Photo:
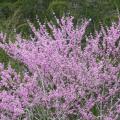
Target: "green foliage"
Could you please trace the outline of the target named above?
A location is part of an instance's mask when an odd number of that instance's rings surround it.
[[[52,1],[49,5],[47,11],[49,12],[54,11],[58,17],[59,17],[66,13],[67,11],[68,13],[69,7],[68,1],[64,0],[60,1],[58,0],[54,0],[56,1]]]
[[[0,51],[0,61],[1,63],[5,63],[5,65],[7,65],[9,61],[7,60],[9,60],[9,56],[7,55],[6,54],[1,48]]]
[[[76,20],[81,20],[81,18],[91,18],[92,20],[90,28],[93,30],[94,28],[98,27],[98,23],[101,22],[106,25],[107,24],[109,25],[111,22],[111,20],[115,20],[117,19],[120,7],[120,0],[76,0],[1,0],[0,3],[0,30],[1,30],[13,35],[13,33],[10,33],[14,30],[12,29],[17,29],[18,34],[20,32],[24,33],[23,34],[23,36],[27,37],[28,36],[30,31],[26,22],[27,19],[31,20],[34,23],[36,23],[36,14],[42,23],[46,21],[47,20],[52,20],[53,16],[52,13],[55,12],[56,16],[59,17],[68,13],[69,13],[74,16],[75,16]]]
[[[91,18],[92,21],[90,22],[92,22],[90,27],[93,29],[96,28],[97,27],[98,29],[99,22],[101,22],[103,23],[101,24],[108,25],[110,24],[112,20],[116,20],[118,17],[119,12],[120,8],[120,0],[83,0],[85,1],[79,0],[70,0],[72,1],[71,5],[72,3],[72,12],[75,16],[77,19],[84,18],[84,17],[87,18]],[[93,25],[93,28],[92,27]]]
[[[97,117],[99,114],[100,113],[99,110],[96,105],[91,109],[93,110],[91,110],[93,114]]]

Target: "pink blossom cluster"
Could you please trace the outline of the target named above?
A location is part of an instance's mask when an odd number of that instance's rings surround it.
[[[95,32],[95,35],[90,35],[85,38],[85,31],[90,21],[84,20],[81,25],[74,26],[73,21],[73,17],[62,17],[60,20],[56,18],[57,26],[49,22],[47,25],[52,33],[50,34],[45,26],[40,24],[40,29],[36,30],[33,24],[29,23],[35,36],[29,40],[25,40],[19,35],[17,35],[15,43],[10,43],[5,42],[5,40],[1,42],[0,47],[6,51],[11,57],[20,61],[27,66],[29,70],[32,74],[36,73],[37,77],[35,80],[34,77],[27,76],[28,78],[27,83],[22,81],[26,81],[26,77],[21,81],[19,80],[11,80],[11,77],[7,79],[10,85],[7,89],[0,91],[0,97],[4,99],[4,94],[11,94],[6,97],[7,101],[11,100],[14,105],[18,104],[17,109],[20,107],[20,113],[24,112],[24,108],[27,106],[31,106],[31,102],[29,102],[29,95],[27,94],[32,94],[34,99],[37,97],[37,103],[44,106],[45,108],[50,110],[54,109],[52,115],[57,118],[69,119],[71,115],[83,120],[116,120],[120,119],[120,63],[120,20],[116,23],[112,23],[111,27],[105,27],[101,26],[101,30]],[[4,113],[4,104],[10,106],[11,102],[7,103],[2,102],[0,106],[0,110]],[[82,43],[83,37],[86,41],[86,46],[82,48]],[[4,88],[5,83],[7,87],[6,80],[1,84],[0,88]],[[10,108],[10,110],[13,114],[17,114],[17,112]],[[35,95],[39,95],[34,97],[33,91],[36,92]],[[29,91],[27,87],[30,83]],[[5,80],[3,77],[1,82]],[[15,84],[19,81],[19,84]],[[38,91],[34,91],[34,90],[38,89]],[[23,106],[23,111],[21,108]],[[13,93],[10,91],[14,91]]]
[[[27,74],[24,75],[24,77],[20,76],[20,74],[17,74],[14,69],[13,70],[9,64],[8,69],[5,69],[3,64],[0,64],[0,120],[16,120],[18,116],[25,115],[21,117],[25,118],[26,113],[25,110],[29,109],[29,108],[34,106],[37,102],[38,94],[40,90],[39,89],[38,85],[36,81],[36,75],[35,75],[31,77]]]

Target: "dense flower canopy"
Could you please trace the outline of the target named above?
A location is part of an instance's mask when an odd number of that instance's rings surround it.
[[[35,75],[31,77],[27,74],[26,73],[22,79],[20,75],[21,74],[17,74],[14,69],[13,70],[9,64],[8,69],[5,69],[3,64],[0,64],[0,116],[1,120],[15,119],[22,114],[25,114],[25,109],[26,109],[33,106],[37,103],[37,97],[40,95],[39,92],[40,91],[38,85],[36,81],[36,77]]]
[[[56,112],[52,113],[54,117],[61,117],[68,120],[70,115],[74,115],[79,118],[85,120],[94,120],[98,119],[105,120],[117,120],[120,116],[120,100],[119,96],[120,90],[120,52],[120,20],[116,23],[112,23],[111,27],[105,27],[101,26],[101,30],[98,32],[96,31],[94,36],[92,35],[86,37],[86,46],[82,50],[81,41],[83,40],[86,28],[90,21],[84,20],[82,24],[79,26],[74,27],[73,21],[73,17],[64,17],[60,19],[56,19],[58,25],[57,26],[50,23],[47,24],[52,33],[51,35],[45,26],[40,24],[40,27],[37,31],[33,25],[34,24],[29,23],[35,36],[28,40],[23,39],[20,35],[17,35],[15,43],[9,43],[5,42],[5,36],[1,33],[1,42],[0,47],[6,51],[10,56],[20,61],[27,66],[29,70],[33,75],[31,78],[28,74],[29,79],[23,85],[26,87],[20,86],[15,90],[15,95],[17,91],[17,95],[20,93],[32,94],[33,89],[38,89],[36,92],[37,98],[37,104],[43,105],[46,109],[50,109],[54,108]],[[32,104],[28,102],[29,94],[23,100],[28,107]],[[4,84],[4,78],[2,78],[0,88],[3,88]],[[29,91],[26,88],[27,83],[32,84]],[[0,94],[2,96],[7,93],[7,89],[6,88],[4,92],[2,90]],[[16,87],[16,81],[12,80],[12,87]],[[4,111],[1,104],[7,104],[0,101],[0,110]],[[16,100],[12,94],[10,92],[10,99],[14,98],[14,104]],[[8,78],[8,84],[12,78]],[[24,107],[20,109],[22,114]],[[32,97],[36,100],[36,95]],[[22,102],[17,104],[22,106]],[[35,88],[33,83],[31,83],[35,81]],[[35,72],[36,78],[33,77]],[[25,77],[20,83],[21,85],[23,80],[24,81]],[[96,110],[97,114],[98,115],[93,111]],[[6,81],[5,79],[5,84],[7,84]],[[17,90],[19,87],[19,91]],[[10,106],[9,104],[6,105]],[[20,80],[17,81],[20,82]]]

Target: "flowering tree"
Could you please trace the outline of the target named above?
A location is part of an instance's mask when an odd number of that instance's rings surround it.
[[[81,48],[81,42],[84,36],[86,28],[90,22],[85,19],[81,26],[74,27],[73,21],[73,17],[64,17],[59,20],[57,18],[57,26],[50,23],[47,24],[49,28],[52,32],[52,35],[48,32],[45,26],[40,24],[40,27],[37,31],[34,26],[30,22],[29,24],[35,36],[29,40],[25,40],[19,35],[17,35],[15,43],[9,43],[5,42],[5,36],[1,34],[1,42],[0,47],[6,51],[10,56],[20,61],[25,64],[33,75],[36,74],[36,78],[28,76],[29,78],[29,83],[32,84],[32,81],[36,81],[35,87],[39,90],[36,91],[37,99],[35,95],[33,98],[38,102],[33,102],[39,104],[52,111],[52,116],[57,119],[68,119],[71,117],[78,118],[84,120],[115,120],[119,119],[120,115],[120,100],[119,96],[120,90],[120,63],[119,65],[120,57],[120,44],[119,40],[120,34],[120,20],[116,23],[112,23],[111,27],[103,28],[101,25],[101,29],[98,33],[96,30],[94,37],[93,35],[86,37],[86,47]],[[29,92],[33,91],[34,87],[31,86]],[[31,106],[29,102],[28,103],[26,99],[27,106]],[[0,110],[4,111],[3,110],[2,106],[0,106]],[[12,87],[17,86],[13,84]],[[26,92],[26,87],[23,87],[25,90]]]

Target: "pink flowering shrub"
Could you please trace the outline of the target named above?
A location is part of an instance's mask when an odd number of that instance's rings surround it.
[[[37,103],[36,98],[38,97],[39,89],[36,81],[36,77],[35,75],[31,77],[29,75],[25,74],[23,78],[21,78],[20,74],[17,74],[14,69],[12,69],[10,65],[9,65],[8,69],[4,69],[4,68],[3,64],[0,64],[0,120],[13,120],[22,115],[26,116],[25,115],[25,110],[29,108],[34,106]]]
[[[14,89],[15,94],[12,99],[12,97],[10,97],[16,104],[16,100],[22,99],[23,103],[19,103],[18,103],[21,108],[23,104],[23,108],[27,106],[31,106],[31,102],[29,102],[29,98],[19,98],[15,97],[15,95],[24,94],[26,93],[28,97],[28,94],[34,91],[33,89],[38,89],[35,94],[39,96],[31,97],[37,99],[35,103],[38,103],[43,106],[47,109],[52,111],[52,116],[57,119],[57,118],[66,120],[74,116],[74,119],[89,120],[116,120],[120,119],[120,63],[119,65],[120,59],[120,20],[116,23],[112,23],[111,27],[103,28],[101,25],[101,30],[93,35],[86,37],[86,47],[82,48],[81,43],[85,33],[86,28],[90,22],[85,19],[81,26],[74,27],[73,21],[73,17],[64,17],[60,20],[56,19],[58,24],[58,27],[50,23],[47,24],[52,32],[52,35],[48,32],[45,26],[40,24],[40,27],[37,31],[31,23],[29,23],[35,36],[28,40],[23,39],[20,35],[17,35],[15,43],[8,43],[4,41],[6,40],[1,41],[0,47],[6,51],[10,56],[20,61],[26,65],[32,74],[36,73],[37,77],[38,78],[34,79],[28,75],[29,81],[28,79],[29,84],[33,84],[32,81],[37,81],[35,85],[28,87],[30,88],[29,92],[26,87],[27,82],[23,83],[23,87],[19,86],[19,87],[16,86],[22,84],[22,81],[16,85],[16,81],[13,81],[12,87],[19,88],[19,90]],[[8,93],[14,88],[9,88],[9,91],[5,89],[5,93],[2,91],[0,96],[5,96],[3,95]],[[3,109],[1,104],[0,109],[3,115]],[[20,108],[20,113],[25,111]],[[11,106],[9,101],[9,104],[5,103],[7,106]],[[0,83],[3,85],[5,83]],[[11,113],[14,114],[14,112]]]

